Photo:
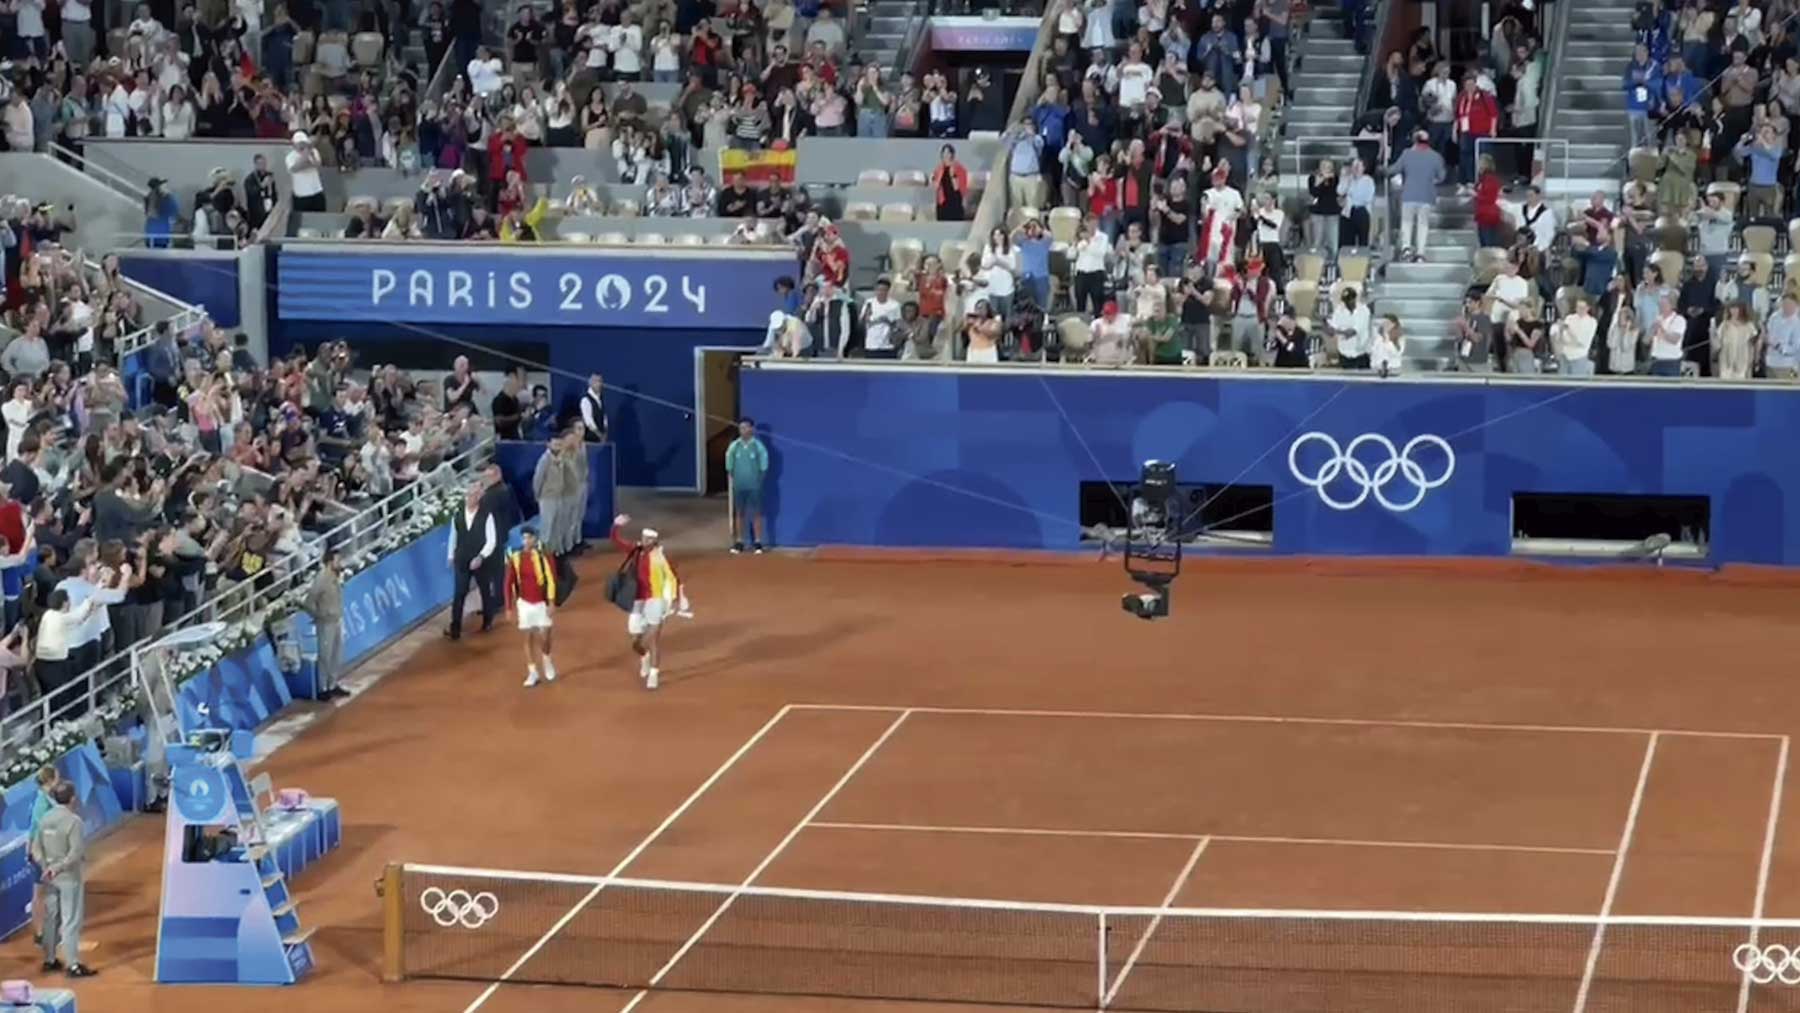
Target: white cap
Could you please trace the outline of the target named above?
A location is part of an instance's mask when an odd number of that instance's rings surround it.
[[[653,540],[659,538],[659,532],[655,529],[647,527],[642,529],[641,534],[641,538],[647,540]]]
[[[291,142],[295,144],[303,144],[310,143],[310,139],[307,133],[303,131],[295,131],[291,138]]]
[[[769,319],[769,325],[771,328],[784,325],[787,314],[783,311],[778,309],[771,311]]]

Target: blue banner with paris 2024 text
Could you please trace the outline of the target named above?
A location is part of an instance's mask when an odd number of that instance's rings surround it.
[[[363,321],[427,324],[715,329],[765,328],[774,280],[797,271],[793,257],[780,251],[714,251],[661,255],[608,250],[522,250],[517,247],[466,249],[427,248],[397,252],[332,246],[328,249],[282,249],[277,259],[278,313],[282,320]]]

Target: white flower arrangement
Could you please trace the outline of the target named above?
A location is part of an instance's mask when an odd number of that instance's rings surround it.
[[[139,711],[137,689],[128,688],[106,700],[88,715],[55,723],[43,737],[20,750],[10,751],[0,764],[0,791],[35,775],[37,771],[75,749],[115,730],[121,721]],[[303,607],[311,581],[294,580],[284,592],[256,603],[253,611],[228,625],[218,636],[204,645],[176,652],[168,660],[170,681],[177,686],[200,674],[226,657],[251,646],[273,626],[286,621]],[[426,488],[385,525],[371,542],[353,553],[340,553],[340,579],[346,580],[447,522],[461,509],[466,485],[447,480],[441,488]],[[436,473],[420,479],[422,484],[433,485],[442,480]],[[309,559],[301,565],[309,578],[317,560]]]

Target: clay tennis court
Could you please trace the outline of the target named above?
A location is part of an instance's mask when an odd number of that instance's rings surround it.
[[[666,972],[669,988],[710,988],[734,981],[833,992],[864,958],[831,945],[833,906],[726,894],[678,898],[610,886],[585,904],[586,882],[518,887],[488,932],[423,934],[409,944],[409,963],[470,980],[381,984],[383,907],[372,887],[390,861],[742,886],[1143,909],[1109,929],[1105,983],[1117,1009],[1344,1009],[1343,981],[1354,980],[1359,1009],[1575,1009],[1651,1009],[1800,1010],[1800,986],[1756,985],[1741,994],[1728,959],[1741,931],[1616,927],[1596,941],[1593,916],[1800,917],[1800,837],[1786,755],[1800,709],[1789,648],[1797,595],[1783,577],[1370,563],[1318,566],[1223,561],[1189,567],[1171,622],[1144,625],[1117,612],[1123,575],[1101,565],[694,557],[685,565],[699,619],[671,628],[663,690],[638,689],[617,614],[586,589],[557,625],[560,683],[525,693],[515,638],[502,632],[452,645],[429,639],[392,674],[273,757],[275,780],[343,801],[345,848],[298,881],[303,917],[316,925],[320,973],[298,988],[257,993],[259,1010],[713,1011],[922,1010],[931,1004],[541,985],[606,961]],[[138,819],[106,843],[89,891],[97,980],[82,991],[84,1008],[186,1009],[218,994],[150,986],[161,825]],[[944,998],[1046,1002],[1075,989],[1099,990],[1092,945],[1062,938],[1085,914],[993,914],[960,964],[920,963],[913,989]],[[1310,934],[1282,921],[1186,924],[1149,913],[1171,907],[1575,915],[1587,924],[1461,927],[1428,921],[1337,926]],[[918,936],[966,934],[968,912],[935,907],[869,930],[893,953]],[[627,947],[601,945],[609,915],[654,907],[657,928]],[[805,938],[761,947],[749,931],[779,902]],[[1679,968],[1680,986],[1660,985],[1652,1008],[1639,984],[1647,962]],[[1325,976],[1333,959],[1365,964],[1388,953],[1393,973]],[[7,945],[9,977],[35,966],[28,943]],[[1027,965],[983,949],[1023,938],[1034,956]],[[1258,953],[1273,953],[1314,973],[1259,969]]]

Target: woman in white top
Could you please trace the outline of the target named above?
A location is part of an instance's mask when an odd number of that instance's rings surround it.
[[[1064,38],[1071,51],[1079,48],[1081,33],[1085,19],[1078,0],[1062,0],[1058,7],[1056,32],[1059,37]]]
[[[998,316],[1002,318],[1010,314],[1012,300],[1015,289],[1015,280],[1019,267],[1019,259],[1010,237],[1002,227],[991,230],[989,243],[983,251],[980,268],[985,289],[985,300]]]
[[[988,299],[977,299],[964,323],[966,348],[965,361],[971,363],[994,364],[999,362],[998,343],[1001,331],[1001,318],[990,309]]]
[[[104,136],[111,138],[122,138],[127,136],[127,126],[132,114],[131,94],[127,88],[125,79],[121,77],[104,99],[102,105],[104,128]]]
[[[1098,316],[1102,306],[1107,300],[1106,272],[1112,247],[1106,235],[1099,227],[1096,217],[1090,214],[1081,225],[1071,250],[1072,260],[1074,309],[1078,312]]]
[[[167,139],[185,139],[192,136],[196,119],[196,111],[185,87],[177,85],[170,90],[162,106],[162,136]]]
[[[40,618],[35,640],[36,676],[43,693],[48,695],[69,681],[76,673],[70,671],[69,657],[72,637],[99,606],[99,596],[91,596],[78,608],[71,609],[68,591],[58,588],[48,596],[46,609]]]
[[[1750,313],[1749,307],[1741,302],[1729,305],[1725,319],[1716,326],[1712,334],[1712,347],[1715,360],[1715,376],[1727,380],[1745,380],[1750,378],[1753,366],[1759,357],[1759,326]]]
[[[519,94],[510,111],[511,115],[519,134],[534,146],[542,144],[543,138],[543,121],[541,100],[535,88],[527,84]]]
[[[1375,330],[1370,352],[1370,368],[1379,375],[1385,376],[1399,373],[1402,369],[1405,341],[1400,321],[1392,314],[1383,316]]]
[[[658,30],[650,45],[652,56],[652,76],[654,81],[666,83],[680,83],[680,39],[671,33],[669,26],[666,22],[659,25]]]
[[[1633,374],[1636,370],[1637,352],[1641,337],[1641,332],[1635,312],[1628,300],[1622,300],[1611,320],[1606,338],[1607,364],[1609,372],[1615,374]]]
[[[1083,49],[1111,52],[1116,43],[1112,28],[1112,19],[1108,0],[1087,0],[1085,26],[1081,41]]]
[[[1577,298],[1572,313],[1558,320],[1553,329],[1552,347],[1558,359],[1560,374],[1573,377],[1592,377],[1595,372],[1595,364],[1591,356],[1598,321],[1592,316],[1590,304],[1586,298]]]

